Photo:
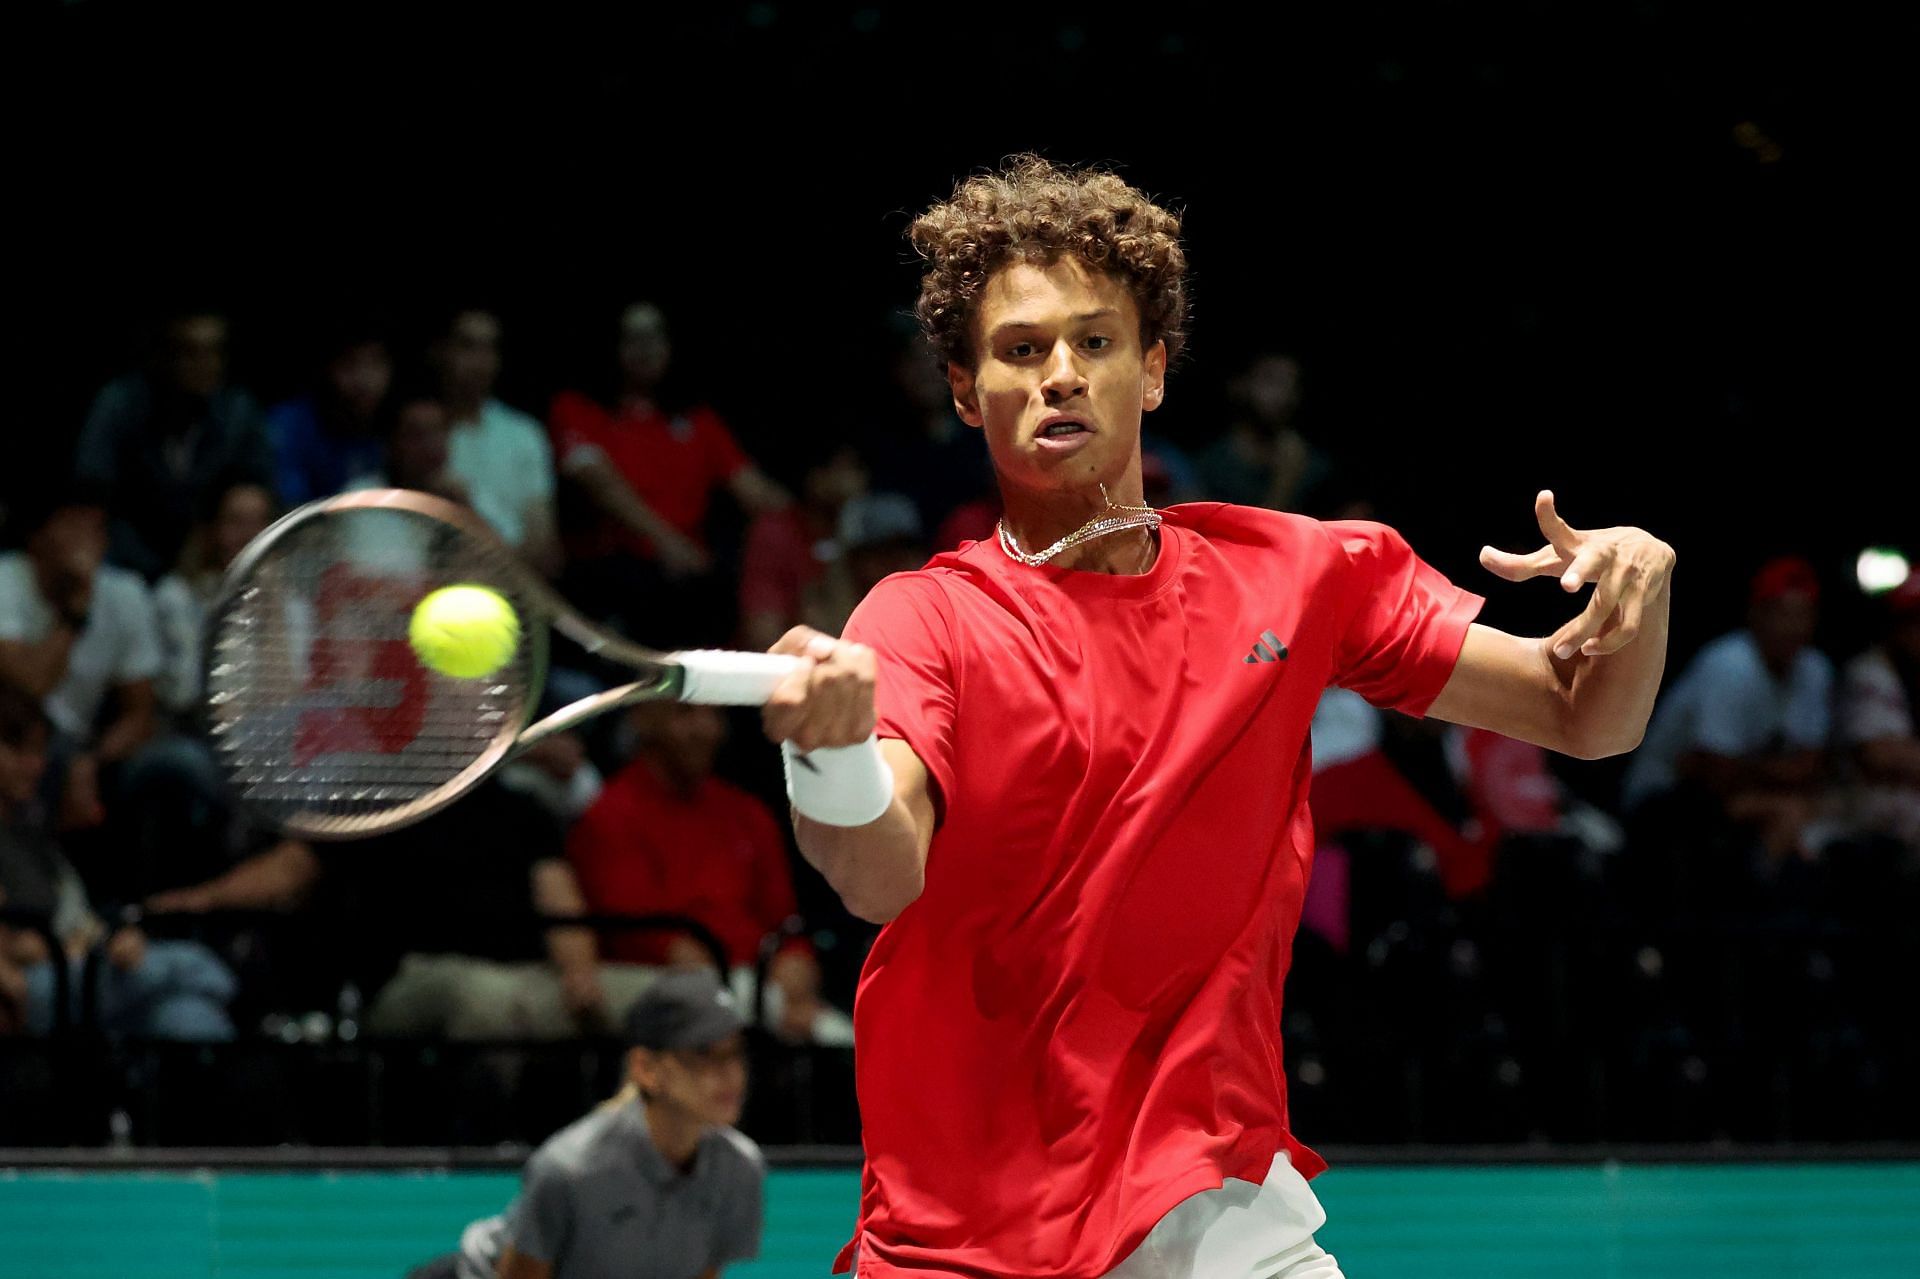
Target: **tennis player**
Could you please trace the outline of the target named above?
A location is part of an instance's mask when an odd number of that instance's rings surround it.
[[[1483,549],[1481,564],[1509,581],[1552,575],[1568,593],[1592,586],[1586,606],[1549,638],[1519,638],[1473,622],[1483,600],[1427,566],[1392,528],[1209,503],[1153,511],[1142,505],[1141,414],[1159,408],[1188,317],[1179,219],[1110,173],[1062,170],[1031,156],[969,181],[911,225],[925,268],[917,315],[946,362],[958,414],[985,435],[1006,512],[997,534],[881,582],[836,639],[797,628],[774,649],[812,659],[776,693],[763,722],[785,751],[800,848],[858,915],[884,924],[861,976],[854,1017],[866,1161],[858,1228],[835,1269],[858,1274],[1076,1279],[1328,1279],[1340,1270],[1312,1238],[1326,1217],[1306,1182],[1326,1165],[1290,1132],[1280,1038],[1282,988],[1311,865],[1309,721],[1324,688],[1342,685],[1379,706],[1485,728],[1585,759],[1628,751],[1641,739],[1664,667],[1673,549],[1639,528],[1573,529],[1542,491],[1535,512],[1546,545],[1528,554]]]

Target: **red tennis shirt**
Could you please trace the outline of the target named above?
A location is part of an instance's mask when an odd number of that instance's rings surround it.
[[[879,651],[878,734],[906,741],[930,771],[939,815],[922,895],[879,933],[856,997],[857,1079],[866,1157],[856,1243],[860,1279],[907,1274],[1096,1279],[1120,1263],[1175,1204],[1232,1176],[1260,1183],[1280,1149],[1309,1178],[1326,1164],[1290,1134],[1280,1038],[1282,988],[1311,865],[1309,723],[1323,688],[1340,683],[1382,706],[1421,716],[1447,682],[1482,598],[1452,585],[1388,527],[1200,503],[1166,510],[1160,554],[1148,574],[1124,577],[1019,565],[988,540],[884,580],[856,610],[845,634]]]

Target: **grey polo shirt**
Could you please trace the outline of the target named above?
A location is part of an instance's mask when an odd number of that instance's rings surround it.
[[[760,1247],[765,1163],[757,1144],[732,1128],[710,1129],[701,1139],[691,1171],[683,1173],[671,1166],[651,1142],[640,1101],[599,1108],[549,1139],[526,1163],[521,1191],[504,1215],[473,1223],[462,1236],[459,1279],[492,1279],[504,1245],[551,1266],[555,1279],[693,1279],[710,1269],[757,1256]]]

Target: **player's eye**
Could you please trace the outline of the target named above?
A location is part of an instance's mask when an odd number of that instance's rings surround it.
[[[1036,349],[1033,343],[1027,342],[1019,342],[1008,348],[1008,356],[1013,359],[1024,359],[1029,358],[1034,354]]]
[[[1082,344],[1093,350],[1101,350],[1110,347],[1113,341],[1110,337],[1099,335],[1089,335]]]

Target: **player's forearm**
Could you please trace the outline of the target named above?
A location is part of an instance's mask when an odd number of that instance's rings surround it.
[[[802,854],[826,878],[851,913],[872,923],[888,923],[918,897],[924,886],[924,853],[917,824],[904,800],[898,795],[878,820],[861,827],[831,826],[794,813],[795,835]]]
[[[1569,733],[1583,757],[1594,758],[1625,753],[1637,747],[1643,738],[1658,694],[1666,660],[1671,589],[1663,589],[1646,601],[1638,634],[1625,647],[1609,655],[1576,658],[1570,663],[1554,662],[1557,668],[1573,667],[1568,719]]]

